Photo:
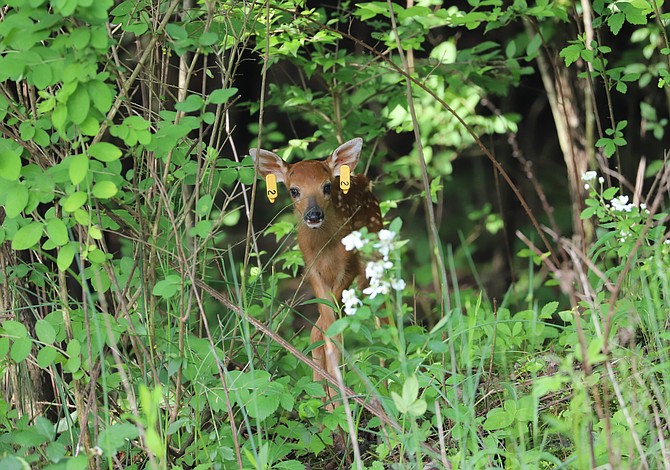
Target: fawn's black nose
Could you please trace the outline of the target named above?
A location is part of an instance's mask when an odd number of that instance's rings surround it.
[[[324,220],[324,214],[321,208],[317,206],[312,206],[314,207],[309,208],[304,215],[304,220],[308,227],[313,228],[319,228]]]

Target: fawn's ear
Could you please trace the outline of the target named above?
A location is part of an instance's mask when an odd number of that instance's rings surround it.
[[[328,159],[327,162],[332,171],[334,176],[339,176],[340,172],[340,168],[343,164],[349,166],[352,174],[359,160],[359,156],[362,149],[363,140],[360,138],[355,138],[339,146]]]
[[[256,165],[257,163],[258,170],[261,176],[264,178],[269,174],[275,174],[277,182],[284,182],[286,179],[286,174],[288,170],[288,165],[279,156],[272,152],[266,150],[253,148],[248,151]]]

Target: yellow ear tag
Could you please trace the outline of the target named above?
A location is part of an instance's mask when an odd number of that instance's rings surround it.
[[[340,168],[340,187],[343,193],[347,194],[350,188],[351,183],[350,180],[350,169],[348,165],[342,165]]]
[[[276,176],[271,173],[265,177],[266,183],[266,194],[268,199],[270,203],[274,203],[277,197],[277,191]]]

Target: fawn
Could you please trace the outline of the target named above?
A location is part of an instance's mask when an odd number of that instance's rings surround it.
[[[301,218],[297,232],[297,240],[305,262],[305,275],[317,298],[340,301],[344,290],[358,277],[358,285],[362,290],[366,285],[365,271],[357,251],[346,251],[340,240],[353,231],[366,226],[370,232],[378,232],[382,227],[382,219],[378,202],[371,190],[371,183],[365,175],[352,173],[358,163],[363,141],[358,137],[339,146],[330,157],[322,161],[305,161],[289,164],[270,151],[251,149],[250,153],[262,178],[274,173],[277,182],[283,182],[290,193],[296,214]],[[325,304],[318,304],[319,317],[312,329],[310,339],[311,343],[326,341],[312,350],[313,360],[332,375],[339,362],[339,350],[331,345],[324,333],[335,321],[335,312]],[[352,171],[350,189],[346,195],[340,188],[338,179],[342,165],[347,165]],[[325,386],[328,402],[327,409],[335,409],[332,400],[336,391]],[[314,381],[324,379],[318,372],[314,371]],[[333,360],[328,360],[327,354],[332,352]]]

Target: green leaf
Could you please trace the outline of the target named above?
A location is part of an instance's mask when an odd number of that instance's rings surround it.
[[[10,350],[10,357],[14,362],[19,363],[25,360],[30,354],[32,347],[32,339],[28,337],[24,338],[21,338],[14,340]]]
[[[55,12],[65,17],[71,16],[76,9],[78,5],[77,0],[56,0],[51,3]]]
[[[422,416],[426,412],[427,408],[427,402],[423,399],[417,399],[410,405],[407,411],[409,415],[417,417]]]
[[[42,342],[46,344],[50,344],[54,342],[56,338],[56,332],[53,326],[49,321],[42,319],[36,321],[35,328],[35,332],[38,339]]]
[[[66,106],[61,103],[56,106],[53,111],[51,115],[52,122],[55,129],[62,131],[64,128],[67,120],[68,114],[68,110]]]
[[[88,470],[88,462],[89,456],[85,453],[81,453],[75,457],[67,458],[66,470]]]
[[[38,416],[35,421],[34,427],[35,431],[47,439],[47,441],[53,441],[55,437],[55,428],[53,423],[48,419],[42,416]]]
[[[183,40],[188,38],[188,34],[185,28],[178,24],[174,23],[170,23],[166,26],[166,30],[172,40]]]
[[[252,400],[247,406],[247,413],[253,418],[259,419],[261,421],[266,419],[279,408],[280,401],[274,396],[267,396],[260,393],[254,393]]]
[[[233,212],[229,212],[221,219],[221,223],[226,226],[236,226],[238,223],[241,217],[241,211],[231,211]]]
[[[605,200],[610,200],[616,195],[618,191],[618,187],[610,187],[612,188],[607,188],[603,193],[602,195]]]
[[[178,275],[168,275],[165,279],[160,281],[156,283],[152,292],[154,296],[159,296],[165,299],[170,298],[180,291],[182,287],[182,278]]]
[[[196,204],[196,214],[202,218],[206,218],[209,214],[211,210],[213,200],[212,195],[206,194],[201,196]]]
[[[595,363],[600,362],[606,359],[606,356],[602,354],[604,339],[601,337],[594,337],[590,342],[587,349],[588,359],[591,364]]]
[[[350,321],[348,317],[344,317],[335,321],[326,331],[326,336],[330,337],[334,337],[342,333],[349,325]]]
[[[59,270],[64,271],[68,269],[71,265],[74,259],[74,255],[75,253],[73,244],[67,244],[59,249],[56,261]]]
[[[559,55],[564,58],[566,66],[570,66],[573,63],[579,59],[581,51],[585,48],[582,44],[572,44],[562,49]]]
[[[542,318],[549,317],[555,313],[559,305],[559,302],[555,301],[554,301],[547,303],[542,309],[540,315]]]
[[[391,392],[391,396],[393,400],[396,407],[401,414],[405,414],[408,411],[410,404],[405,403],[403,399],[400,395],[395,392]]]
[[[526,50],[526,54],[528,58],[536,58],[538,51],[542,44],[542,36],[539,34],[535,34],[531,40],[528,44]]]
[[[54,362],[58,355],[57,351],[54,347],[50,346],[45,346],[38,351],[37,358],[37,362],[39,366],[44,369],[50,367]]]
[[[95,80],[88,83],[91,99],[95,108],[99,110],[102,113],[106,113],[111,107],[113,99],[113,93],[111,89],[111,86],[99,80]]]
[[[98,240],[102,240],[103,237],[102,232],[98,226],[96,225],[92,225],[88,227],[89,229],[89,236],[94,239]]]
[[[616,146],[613,140],[609,138],[600,138],[596,143],[596,147],[602,147],[605,154],[608,158],[614,154],[616,150]]]
[[[74,185],[78,185],[80,183],[85,179],[89,169],[89,160],[87,156],[83,154],[79,154],[74,156],[70,158],[69,175],[71,181]]]
[[[149,451],[156,455],[162,455],[165,451],[164,447],[164,443],[157,431],[154,427],[146,429],[145,434],[145,438]]]
[[[20,215],[27,205],[29,198],[29,191],[25,184],[15,184],[14,188],[7,196],[5,204],[5,213],[8,218],[14,218]]]
[[[4,357],[8,354],[10,345],[10,341],[8,337],[4,336],[0,336],[0,358]]]
[[[115,184],[111,181],[102,181],[95,184],[92,190],[94,196],[99,199],[108,199],[112,197],[117,194],[118,190]]]
[[[580,220],[585,220],[591,218],[596,212],[598,208],[594,206],[595,207],[588,207],[583,210],[580,215]]]
[[[100,128],[98,120],[93,117],[90,114],[79,127],[83,135],[90,136],[94,136],[98,133]]]
[[[46,227],[47,234],[52,241],[58,246],[64,245],[68,243],[69,239],[67,228],[66,224],[61,219],[57,218],[53,218],[48,221]]]
[[[59,462],[66,456],[68,451],[63,443],[59,441],[55,441],[49,443],[46,447],[45,452],[48,459],[52,462]],[[67,469],[69,470],[69,465]]]
[[[121,150],[113,144],[106,142],[98,142],[90,146],[88,150],[88,154],[100,161],[105,162],[111,162],[116,160],[120,158],[122,154]]]
[[[238,92],[237,88],[231,87],[233,88],[222,89],[218,89],[211,92],[207,99],[207,103],[216,104],[221,104],[225,103],[233,96]]]
[[[417,399],[418,395],[419,388],[418,383],[416,376],[412,375],[406,381],[403,385],[402,398],[407,402],[412,402]]]
[[[620,12],[616,12],[608,17],[607,24],[614,35],[617,35],[620,31],[623,25],[625,18],[624,14]]]
[[[8,139],[0,138],[0,177],[13,182],[19,178],[22,166],[21,160],[22,148],[16,143]]]
[[[88,115],[90,107],[90,100],[88,92],[84,84],[80,83],[73,94],[67,99],[67,108],[68,116],[72,122],[78,125],[84,121]]]
[[[418,399],[419,387],[417,377],[412,374],[403,385],[402,396],[392,391],[392,398],[399,412],[403,414],[409,414],[413,416],[419,416],[426,412],[427,404],[424,399]]]
[[[98,447],[103,450],[103,455],[110,456],[114,456],[119,449],[129,445],[131,440],[137,438],[138,434],[138,430],[135,425],[128,423],[120,423],[109,426],[100,432],[98,439]]]
[[[430,182],[430,192],[431,200],[435,204],[439,203],[438,202],[438,192],[442,190],[443,188],[442,182],[440,176],[439,176],[435,178]]]
[[[28,332],[25,326],[21,323],[15,320],[7,320],[2,323],[2,327],[5,331],[6,335],[13,339],[24,338],[28,336]]]
[[[487,418],[483,424],[483,428],[488,431],[507,428],[512,424],[514,420],[514,416],[510,413],[501,408],[495,408],[487,413]]]
[[[12,250],[23,250],[32,248],[41,240],[43,229],[43,223],[34,221],[24,226],[16,232],[12,241]]]
[[[239,180],[242,184],[246,184],[248,185],[252,184],[255,179],[255,171],[253,168],[245,167],[240,167],[238,171],[238,176]]]
[[[67,353],[68,358],[64,366],[64,368],[67,372],[72,373],[78,371],[81,365],[81,343],[76,339],[72,339],[68,344],[66,353]]]
[[[28,121],[23,121],[19,127],[20,134],[20,138],[25,141],[29,141],[34,137],[36,130],[32,122]]]
[[[91,219],[90,214],[86,211],[82,209],[76,209],[73,213],[74,216],[76,221],[81,225],[87,226],[91,224]]]
[[[80,192],[76,192],[61,201],[62,206],[64,211],[69,212],[73,212],[78,209],[87,201],[87,197],[86,193]]]
[[[209,220],[201,220],[193,227],[189,231],[189,235],[194,237],[207,238],[210,234],[212,230],[213,226],[213,222]]]
[[[102,250],[96,248],[94,249],[89,251],[87,255],[87,259],[92,263],[99,264],[101,264],[105,262],[107,258],[105,254]]]
[[[198,95],[190,94],[184,101],[180,102],[175,105],[175,109],[187,113],[196,111],[201,109],[204,103],[202,97]]]
[[[214,32],[209,31],[202,34],[198,39],[199,44],[203,46],[210,46],[214,44],[219,40],[218,35]]]
[[[640,9],[633,6],[629,4],[625,7],[624,12],[627,21],[632,24],[637,25],[643,25],[647,23],[647,15]]]

